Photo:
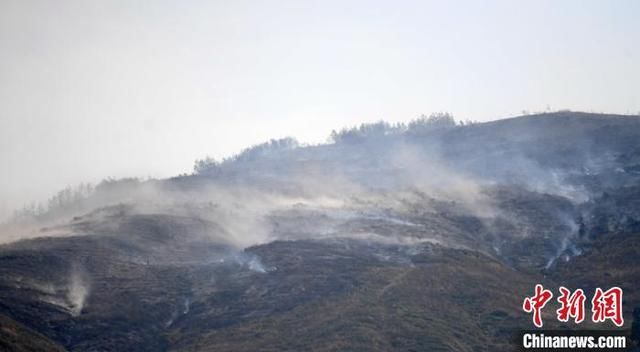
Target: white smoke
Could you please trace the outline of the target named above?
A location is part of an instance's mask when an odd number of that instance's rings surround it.
[[[80,315],[90,292],[90,288],[84,271],[75,266],[74,266],[70,275],[67,291],[66,300],[68,304],[68,308],[72,315],[72,316],[76,316]]]

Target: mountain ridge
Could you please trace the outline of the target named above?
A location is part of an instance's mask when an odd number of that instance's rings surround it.
[[[91,193],[38,216],[24,218],[9,230],[23,240],[0,245],[0,314],[70,350],[209,351],[380,350],[515,351],[514,333],[532,326],[529,316],[521,310],[522,299],[531,293],[535,284],[586,289],[618,285],[625,289],[624,316],[630,324],[633,309],[640,306],[638,255],[640,168],[640,118],[563,112],[460,126],[442,116],[406,127],[377,124],[337,132],[335,143],[301,148],[290,141],[266,143],[220,163],[210,160],[198,163],[195,174],[160,180],[113,180],[98,186]],[[557,328],[578,328],[572,324],[556,322],[547,312],[544,325]]]

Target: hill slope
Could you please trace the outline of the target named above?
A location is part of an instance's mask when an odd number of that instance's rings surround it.
[[[88,196],[10,226],[9,235],[26,239],[0,245],[0,313],[3,342],[11,349],[51,350],[54,343],[74,351],[115,350],[158,351],[423,351],[514,351],[516,333],[533,325],[520,306],[537,282],[554,289],[561,285],[588,290],[616,285],[625,289],[624,314],[630,324],[634,307],[640,307],[639,267],[640,195],[640,118],[559,112],[464,126],[419,124],[401,128],[375,124],[337,133],[333,144],[302,147],[290,141],[276,141],[252,148],[224,162],[200,161],[197,173],[165,180],[105,182]],[[551,327],[562,327],[551,315],[555,308],[550,303],[545,321]]]

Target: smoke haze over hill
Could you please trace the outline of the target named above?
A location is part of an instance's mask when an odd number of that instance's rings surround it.
[[[472,1],[448,2],[322,1],[305,6],[294,0],[277,3],[183,1],[179,6],[170,2],[109,2],[64,0],[64,4],[27,0],[0,3],[0,121],[0,217],[25,204],[45,199],[56,190],[86,182],[96,184],[106,177],[167,177],[191,171],[191,161],[207,153],[219,158],[235,154],[243,148],[273,138],[293,136],[306,143],[324,142],[331,129],[384,119],[391,122],[407,121],[424,112],[449,111],[461,120],[487,121],[530,112],[563,109],[630,114],[640,113],[640,96],[634,82],[640,81],[638,3],[623,0],[614,5],[601,1],[541,1],[476,3]]]
[[[201,1],[4,0],[0,2],[0,351],[271,352],[281,351],[476,352],[520,350],[521,332],[533,328],[537,288],[620,296],[601,299],[604,314],[617,314],[600,323],[588,310],[597,300],[585,300],[585,320],[560,318],[562,299],[553,297],[542,313],[545,330],[609,330],[640,352],[640,77],[640,2],[632,0],[414,1],[353,0]]]
[[[637,200],[640,177],[636,141],[640,139],[640,117],[559,112],[480,123],[457,123],[447,114],[438,114],[406,124],[371,123],[333,132],[329,143],[307,146],[287,138],[256,145],[222,161],[207,157],[196,161],[193,173],[162,179],[113,179],[60,191],[45,206],[25,209],[0,228],[0,317],[27,325],[28,329],[44,334],[42,343],[57,343],[72,350],[119,349],[128,346],[137,350],[205,350],[227,345],[230,351],[255,350],[256,344],[279,349],[280,344],[314,350],[330,340],[375,351],[370,339],[382,341],[383,349],[403,351],[415,343],[458,352],[444,341],[452,341],[471,350],[482,340],[500,350],[514,347],[498,337],[526,326],[517,301],[535,282],[576,283],[565,272],[568,265],[581,273],[589,265],[581,257],[603,260],[600,248],[605,244],[610,252],[634,253],[629,238],[640,232],[640,205]],[[392,320],[405,327],[396,331],[383,324],[359,333],[368,338],[355,338],[332,330],[332,326],[317,315],[332,317],[350,329],[359,329],[366,316]],[[605,270],[623,270],[627,315],[640,301],[634,292],[636,277],[634,258],[626,265]],[[317,330],[320,334],[304,333],[295,338],[281,334],[290,324]],[[506,306],[475,306],[471,302],[486,296]],[[400,302],[420,314],[409,319],[391,303]],[[460,337],[448,334],[462,323],[474,333]],[[451,310],[459,311],[466,319],[450,319]],[[449,308],[432,306],[444,298]],[[598,270],[589,279],[611,282],[610,278],[598,279]],[[458,301],[459,292],[472,296]],[[607,243],[606,238],[620,238],[619,242]],[[355,321],[341,315],[348,310]],[[486,321],[479,328],[474,321]]]

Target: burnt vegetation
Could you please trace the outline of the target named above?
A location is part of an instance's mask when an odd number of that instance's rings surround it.
[[[22,351],[123,351],[515,351],[514,334],[531,326],[530,317],[521,310],[522,299],[531,293],[536,283],[585,289],[588,294],[597,287],[621,286],[625,291],[624,316],[630,327],[640,303],[640,148],[640,117],[592,114],[565,111],[480,123],[460,123],[444,112],[403,124],[373,123],[332,132],[327,144],[306,146],[291,138],[272,140],[220,161],[208,158],[196,161],[193,173],[163,180],[107,180],[94,187],[85,185],[60,192],[45,205],[27,206],[2,227],[0,253],[0,349]],[[546,307],[545,326],[577,329],[575,324],[554,321],[555,301]]]

